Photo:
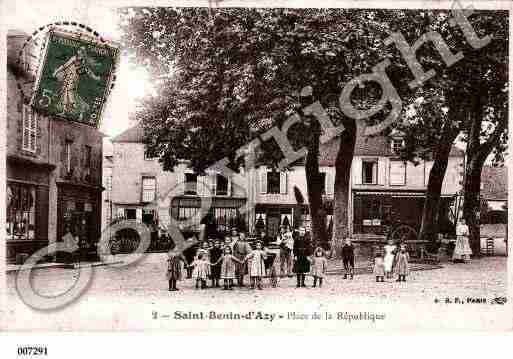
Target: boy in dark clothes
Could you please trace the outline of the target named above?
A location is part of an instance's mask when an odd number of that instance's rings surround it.
[[[209,254],[210,252],[210,259],[211,263],[217,263],[220,258],[222,257],[223,253],[223,249],[221,248],[221,244],[219,240],[216,239],[214,242],[214,246],[210,249]],[[212,287],[219,287],[219,280],[221,276],[221,264],[220,262],[217,264],[213,265],[211,269],[211,273]]]
[[[346,238],[344,244],[342,248],[342,256],[344,268],[345,270],[344,279],[347,279],[349,273],[351,281],[354,277],[354,247],[351,242],[351,241],[350,237]]]

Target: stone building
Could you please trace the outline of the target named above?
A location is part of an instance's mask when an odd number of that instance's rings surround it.
[[[246,189],[237,189],[222,176],[213,173],[202,176],[196,174],[183,163],[176,167],[173,172],[163,172],[157,160],[145,157],[142,126],[136,125],[114,139],[114,159],[112,189],[113,207],[117,216],[130,219],[138,219],[148,223],[156,221],[163,225],[169,222],[170,218],[181,220],[192,217],[199,212],[201,200],[208,192],[201,189],[206,186],[213,194],[211,212],[203,221],[211,224],[219,231],[226,231],[232,224],[243,225],[251,233],[263,231],[270,237],[274,237],[282,224],[297,225],[299,214],[303,215],[302,222],[309,224],[305,169],[301,164],[280,172],[262,166],[241,172],[246,180]],[[389,224],[405,224],[418,231],[431,162],[421,162],[418,166],[401,161],[395,153],[401,144],[400,140],[391,142],[383,137],[358,138],[351,173],[350,227],[352,235],[382,235]],[[455,197],[460,190],[463,167],[463,152],[455,147],[452,151],[442,189],[441,224],[448,230],[452,229],[451,218]],[[328,225],[332,219],[334,190],[334,165],[338,144],[336,140],[320,146],[320,169],[324,184],[323,196]],[[165,195],[176,186],[186,182],[184,186],[173,191],[171,204],[158,207],[152,201]],[[242,216],[239,209],[244,205],[252,209]],[[199,230],[199,219],[189,230]],[[297,201],[297,193],[305,200],[301,205]]]
[[[178,165],[173,172],[164,172],[157,160],[146,156],[143,141],[143,129],[139,124],[122,133],[113,139],[112,195],[111,196],[113,216],[117,219],[133,219],[141,221],[150,226],[153,231],[167,227],[172,219],[182,221],[188,218],[194,218],[181,229],[187,232],[197,232],[202,221],[199,214],[203,198],[212,193],[210,210],[203,221],[206,225],[214,217],[218,228],[223,231],[234,225],[244,225],[244,218],[238,209],[246,202],[246,194],[244,190],[235,188],[230,181],[221,176],[214,173],[199,175],[188,168],[185,162]],[[164,207],[161,202],[166,202]]]
[[[353,236],[368,234],[382,235],[387,225],[407,224],[417,230],[420,223],[424,198],[432,162],[421,162],[417,165],[400,160],[396,152],[402,141],[390,141],[383,137],[358,138],[355,147],[355,153],[352,164],[350,183],[351,193],[349,207],[349,217],[350,231]],[[308,200],[306,188],[305,166],[299,165],[278,174],[265,167],[258,169],[258,192],[256,202],[256,221],[265,223],[265,229],[268,235],[275,233],[281,224],[294,224],[296,203],[294,186],[301,192],[306,204]],[[451,225],[445,220],[450,220],[452,208],[455,202],[455,196],[460,192],[464,158],[464,152],[455,147],[451,151],[447,170],[442,187],[441,225],[448,230]],[[335,161],[339,143],[335,140],[321,145],[319,163],[324,188],[323,192],[324,206],[327,216],[327,225],[332,220],[334,191]]]
[[[24,68],[20,68],[17,59],[27,35],[20,32],[9,32],[7,44],[8,48],[7,91],[7,214],[6,218],[7,244],[7,262],[14,262],[24,256],[29,255],[53,242],[61,240],[65,233],[69,232],[79,240],[84,253],[88,253],[90,259],[95,256],[97,242],[100,236],[102,179],[102,133],[95,127],[46,116],[34,111],[32,107],[23,100],[18,84],[34,83],[34,79]],[[30,94],[31,88],[27,87],[23,91]]]

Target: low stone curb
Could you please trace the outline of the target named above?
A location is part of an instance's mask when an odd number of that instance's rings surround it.
[[[35,270],[50,269],[58,268],[65,269],[75,269],[75,263],[49,263],[43,264],[36,265],[29,269]],[[124,262],[120,260],[119,261],[105,262],[82,263],[83,268],[84,267],[88,266],[95,267],[121,264]],[[7,274],[11,273],[15,273],[22,270],[22,265],[11,265],[6,267],[6,272]]]

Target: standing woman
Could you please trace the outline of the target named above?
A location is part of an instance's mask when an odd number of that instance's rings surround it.
[[[472,254],[472,251],[470,247],[469,240],[469,229],[464,218],[461,218],[456,228],[456,241],[452,259],[453,262],[458,261],[467,262]]]
[[[384,268],[387,279],[391,279],[392,277],[392,272],[394,261],[395,254],[397,247],[393,243],[392,239],[389,239],[387,243],[383,248],[384,252]]]

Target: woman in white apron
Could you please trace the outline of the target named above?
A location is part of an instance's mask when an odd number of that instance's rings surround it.
[[[393,265],[395,254],[397,247],[398,246],[394,245],[392,239],[389,239],[387,244],[383,247],[384,253],[384,266],[385,274],[388,279],[392,279],[392,273]]]
[[[470,260],[470,256],[472,255],[472,251],[470,247],[469,240],[469,229],[466,224],[465,219],[462,218],[456,227],[456,241],[454,250],[452,258],[453,261],[461,261],[466,262]]]

